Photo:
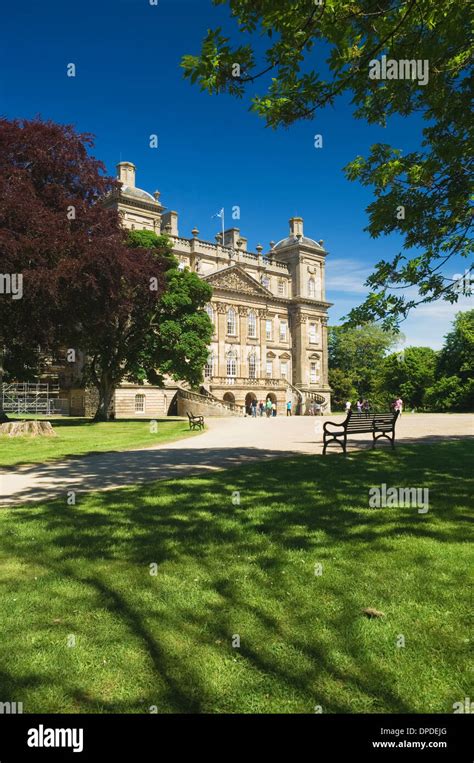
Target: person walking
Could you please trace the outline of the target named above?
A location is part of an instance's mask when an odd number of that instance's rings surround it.
[[[291,400],[289,400],[286,405],[286,415],[291,417],[292,415],[292,404]]]
[[[257,403],[256,399],[253,399],[251,403],[251,411],[252,417],[256,417],[257,413]]]
[[[266,402],[266,407],[265,405],[266,410],[266,414],[267,418],[269,418],[272,412],[272,403],[269,397]]]
[[[399,417],[401,417],[403,408],[403,401],[402,399],[399,395],[395,402],[394,407],[395,411],[399,411]]]
[[[357,401],[356,406],[357,404],[357,409],[358,413],[361,413],[362,411],[362,400],[359,398]]]
[[[272,405],[272,416],[275,417],[276,417],[277,413],[277,408],[276,403],[273,402]]]
[[[351,401],[347,401],[345,404],[345,410],[348,414],[351,409]]]
[[[264,413],[265,407],[264,402],[261,400],[260,399],[259,406],[259,411],[260,417],[262,417]]]

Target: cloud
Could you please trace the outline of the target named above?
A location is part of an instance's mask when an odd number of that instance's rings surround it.
[[[360,295],[364,295],[368,293],[368,289],[364,284],[371,273],[372,269],[355,260],[348,258],[336,258],[327,261],[326,274],[326,291],[330,294],[331,291],[348,293]]]
[[[400,324],[400,330],[405,336],[405,346],[429,346],[435,349],[440,349],[444,342],[444,336],[451,330],[455,315],[459,312],[474,308],[474,297],[460,296],[458,302],[453,304],[446,301],[440,300],[418,306],[411,311],[407,319]],[[336,258],[327,262],[326,275],[326,290],[328,299],[334,302],[334,306],[330,312],[330,320],[332,324],[337,324],[343,315],[347,315],[350,309],[361,303],[368,290],[363,284],[372,271],[372,268],[362,264],[355,259],[347,258]],[[404,297],[409,298],[417,298],[417,291],[414,286],[403,291]],[[339,297],[331,292],[337,293],[345,296]]]

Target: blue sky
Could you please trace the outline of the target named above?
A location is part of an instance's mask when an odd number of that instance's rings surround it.
[[[227,6],[215,8],[209,0],[158,0],[158,6],[151,6],[148,0],[83,0],[79,3],[51,0],[45,3],[11,3],[2,20],[0,59],[0,112],[7,117],[31,117],[38,114],[95,135],[94,155],[103,160],[112,175],[119,160],[129,160],[137,165],[137,185],[149,191],[160,190],[162,204],[179,212],[179,234],[187,237],[196,225],[201,237],[213,240],[221,222],[211,216],[223,206],[226,212],[226,228],[232,226],[231,207],[238,205],[241,211],[240,229],[251,249],[288,235],[288,219],[295,214],[304,217],[305,234],[324,242],[330,253],[327,259],[327,298],[334,303],[329,316],[332,324],[363,299],[366,290],[363,283],[375,262],[398,253],[400,242],[396,236],[373,241],[363,229],[367,223],[365,208],[372,199],[371,190],[346,180],[341,168],[358,154],[367,154],[371,144],[382,140],[407,151],[416,147],[422,125],[418,119],[393,119],[385,130],[353,119],[346,99],[319,114],[314,121],[301,122],[286,130],[270,131],[258,117],[248,112],[248,103],[225,96],[211,97],[184,80],[179,64],[183,54],[197,53],[207,28],[219,25],[231,29]],[[403,325],[407,343],[440,347],[456,311],[473,306],[465,297],[456,305],[437,303],[417,309]],[[323,149],[314,149],[314,134],[323,135]],[[67,64],[76,64],[76,78],[66,77]],[[149,137],[158,134],[158,149],[149,148]]]

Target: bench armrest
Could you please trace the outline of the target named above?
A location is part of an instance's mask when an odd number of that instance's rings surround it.
[[[345,428],[345,422],[338,423],[330,421],[328,421],[324,423],[323,428],[324,432],[330,433],[334,433],[329,430],[327,430],[327,426],[330,425],[338,428],[344,430]]]

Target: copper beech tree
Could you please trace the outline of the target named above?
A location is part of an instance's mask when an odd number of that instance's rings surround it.
[[[209,296],[209,287],[191,273],[179,274],[164,238],[150,246],[131,247],[116,212],[104,209],[99,200],[115,187],[116,181],[106,175],[104,165],[87,153],[93,143],[90,134],[78,134],[71,125],[62,125],[36,118],[32,120],[0,120],[0,377],[10,364],[18,379],[31,377],[38,359],[39,347],[44,354],[63,348],[82,349],[86,357],[85,374],[100,394],[96,419],[107,419],[114,388],[126,377],[159,379],[159,362],[163,364],[168,373],[180,373],[182,378],[197,382],[205,360],[206,347],[210,337],[210,322],[202,309]],[[169,309],[170,296],[164,294],[175,287],[178,280],[185,304]],[[176,318],[180,338],[171,347],[166,320]],[[186,324],[187,311],[196,313],[195,323]],[[186,343],[187,330],[192,339]]]

